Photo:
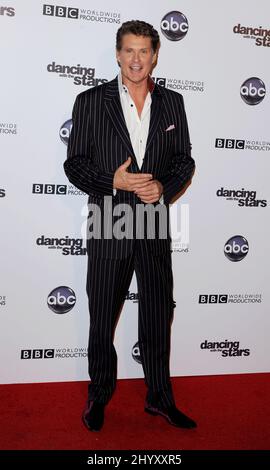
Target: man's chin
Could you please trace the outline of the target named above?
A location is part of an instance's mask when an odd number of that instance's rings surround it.
[[[127,80],[135,84],[139,84],[143,82],[148,79],[148,75],[140,75],[140,77],[138,73],[138,76],[130,75],[127,77],[125,78],[129,79]]]

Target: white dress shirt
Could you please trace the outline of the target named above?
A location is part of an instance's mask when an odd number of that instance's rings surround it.
[[[120,98],[122,108],[127,128],[128,129],[132,145],[138,164],[139,168],[142,167],[146,146],[149,130],[152,100],[150,91],[148,91],[140,117],[138,114],[137,108],[129,92],[127,87],[123,84],[121,70],[118,75],[118,87]],[[114,187],[113,192],[115,196],[117,191]],[[159,202],[163,202],[163,197],[162,195]]]
[[[126,123],[129,133],[132,145],[138,164],[139,168],[141,168],[143,161],[149,130],[150,119],[151,105],[152,100],[151,95],[149,90],[145,99],[144,106],[140,118],[138,114],[137,108],[129,92],[127,87],[122,82],[122,76],[120,71],[118,77],[118,84],[120,99]]]

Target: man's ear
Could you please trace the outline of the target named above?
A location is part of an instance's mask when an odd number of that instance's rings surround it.
[[[152,59],[152,64],[153,68],[156,66],[158,57],[158,51],[156,51],[153,56]]]
[[[156,65],[158,60],[158,56],[160,47],[160,44],[158,44],[157,48],[153,55],[152,61],[153,69]]]

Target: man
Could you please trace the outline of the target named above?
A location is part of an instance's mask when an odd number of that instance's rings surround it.
[[[153,415],[162,415],[172,425],[188,428],[196,427],[196,423],[176,408],[171,385],[169,369],[170,334],[174,305],[169,226],[169,203],[191,178],[194,168],[194,162],[190,154],[190,141],[183,100],[181,95],[154,84],[149,75],[156,63],[159,45],[159,35],[151,25],[142,21],[129,21],[122,24],[117,33],[116,44],[116,56],[120,69],[119,75],[113,80],[77,95],[73,111],[73,124],[68,147],[68,157],[64,165],[65,172],[72,183],[89,195],[89,230],[87,242],[88,264],[87,284],[90,318],[89,346],[88,351],[90,383],[87,406],[83,415],[83,421],[89,430],[97,431],[103,427],[105,406],[112,396],[116,384],[117,360],[113,337],[118,315],[129,287],[134,270],[137,278],[139,302],[139,345],[147,389],[145,411]],[[155,213],[142,229],[148,209],[155,209],[161,220],[158,226]],[[121,217],[124,208],[127,213],[124,219],[124,233]],[[115,220],[113,228],[108,221],[113,216]],[[139,217],[135,213],[138,208],[143,216]]]

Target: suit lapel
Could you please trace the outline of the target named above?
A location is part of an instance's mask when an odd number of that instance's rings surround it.
[[[118,88],[118,81],[117,76],[115,79],[108,83],[105,95],[105,108],[108,117],[113,127],[125,146],[129,154],[136,160],[136,159],[126,124],[120,100]]]
[[[163,103],[161,91],[155,86],[154,90],[152,94],[151,113],[148,137],[146,145],[145,154],[142,165],[141,170],[142,172],[146,171],[143,169],[146,167],[149,173],[151,166],[147,165],[150,154],[148,151],[158,130],[159,125],[163,112]]]
[[[151,144],[157,132],[160,121],[163,111],[163,102],[162,98],[161,93],[155,86],[155,88],[152,94],[151,113],[149,129],[148,137],[145,151],[146,153]]]

